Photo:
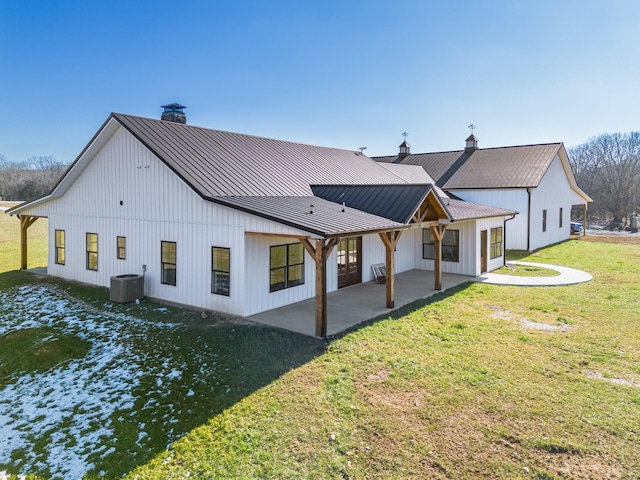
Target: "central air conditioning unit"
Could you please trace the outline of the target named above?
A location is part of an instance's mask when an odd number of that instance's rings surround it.
[[[110,300],[114,302],[125,303],[139,300],[144,298],[144,276],[135,274],[126,274],[111,277],[110,288]]]

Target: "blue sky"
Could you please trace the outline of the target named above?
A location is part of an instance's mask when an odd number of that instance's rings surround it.
[[[188,124],[351,150],[366,146],[368,155],[395,154],[406,130],[413,153],[462,149],[472,122],[482,147],[563,141],[569,148],[601,133],[638,130],[640,70],[639,0],[434,1],[430,0],[162,1],[68,1],[0,0],[0,90],[4,104],[0,122],[0,154],[15,162],[39,155],[52,155],[65,163],[73,160],[112,111],[159,118],[162,104],[176,102],[186,105]]]

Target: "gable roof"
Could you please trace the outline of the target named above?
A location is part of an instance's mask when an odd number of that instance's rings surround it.
[[[382,167],[360,152],[302,144],[175,123],[115,113],[111,116],[176,173],[202,197],[207,198],[226,196],[307,196],[312,194],[310,185],[324,183],[360,183],[364,184],[411,183]]]
[[[420,166],[378,163],[358,151],[322,147],[204,128],[195,126],[116,113],[112,113],[54,187],[50,195],[10,210],[10,214],[21,213],[30,207],[63,196],[112,136],[122,127],[130,133],[202,198],[314,233],[324,235],[356,231],[371,231],[400,228],[409,221],[429,193],[434,191],[433,180]],[[349,209],[339,215],[327,213],[336,209],[327,202],[343,203],[339,196],[349,190]],[[439,204],[441,214],[452,220],[442,202],[447,196],[436,186],[433,200]],[[308,207],[317,203],[318,213],[309,214]]]
[[[314,195],[323,199],[340,204],[344,202],[345,208],[354,208],[372,214],[381,216],[400,223],[408,223],[429,192],[433,190],[432,185],[405,185],[311,185]]]
[[[471,188],[532,188],[538,185],[551,163],[562,146],[562,142],[546,144],[478,149],[469,152],[464,150],[410,155],[403,157],[380,157],[373,160],[384,162],[396,162],[412,165],[420,165],[436,180],[436,184],[444,189]]]

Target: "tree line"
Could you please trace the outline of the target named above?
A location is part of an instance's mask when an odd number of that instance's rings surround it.
[[[0,153],[0,199],[10,201],[30,201],[49,194],[54,186],[68,166],[51,156],[35,156],[21,162],[10,162]]]
[[[588,208],[589,216],[599,219],[610,228],[623,228],[630,225],[632,216],[638,212],[640,200],[640,132],[604,134],[589,139],[584,144],[568,149],[569,158],[578,184],[594,201]]]

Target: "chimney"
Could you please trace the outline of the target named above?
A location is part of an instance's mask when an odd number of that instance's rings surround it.
[[[466,140],[465,148],[465,152],[469,152],[470,153],[478,149],[478,140],[472,133]]]
[[[187,107],[176,103],[164,105],[161,107],[164,109],[161,116],[161,120],[166,121],[184,124],[186,124],[186,115],[183,110]]]
[[[399,156],[403,157],[410,154],[410,145],[405,139],[399,147]]]

